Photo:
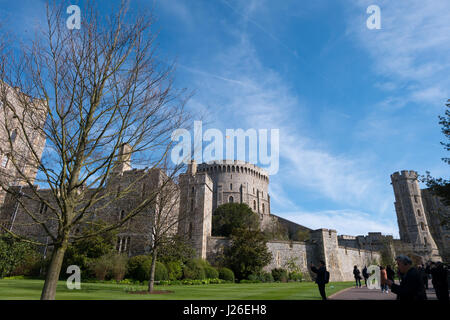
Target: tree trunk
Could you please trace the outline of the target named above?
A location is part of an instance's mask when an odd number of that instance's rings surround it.
[[[148,291],[151,293],[153,292],[154,286],[154,279],[156,266],[157,252],[157,248],[154,248],[152,256],[152,262],[150,276]]]
[[[64,255],[68,245],[68,241],[67,237],[63,237],[62,243],[54,247],[50,264],[46,274],[46,277],[43,289],[41,295],[41,300],[55,300],[56,290],[57,284],[61,270]]]

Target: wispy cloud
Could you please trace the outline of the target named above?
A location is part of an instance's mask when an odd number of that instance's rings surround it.
[[[401,84],[406,81],[412,84],[406,91],[406,95],[402,94],[406,99],[430,104],[436,106],[441,106],[444,99],[450,95],[450,79],[448,75],[450,64],[450,23],[450,2],[446,1],[423,0],[397,1],[381,0],[376,3],[380,6],[382,26],[381,30],[370,30],[365,27],[365,16],[355,14],[357,11],[350,11],[349,20],[348,34],[353,37],[367,50],[374,62],[372,69],[378,74],[387,77],[387,86],[392,87],[396,84]],[[374,1],[368,0],[361,0],[357,2],[349,1],[349,6],[362,13]]]

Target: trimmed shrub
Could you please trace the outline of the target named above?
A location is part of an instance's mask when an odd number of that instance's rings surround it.
[[[301,282],[303,279],[303,274],[301,272],[297,271],[298,272],[290,272],[289,275],[289,280]]]
[[[209,264],[205,261],[201,259],[190,259],[186,264],[183,271],[184,277],[185,279],[200,280],[206,279],[205,267],[209,266]]]
[[[233,272],[231,269],[224,267],[223,267],[218,270],[219,272],[219,279],[224,279],[222,280],[233,282],[235,281],[235,277]]]
[[[136,256],[129,259],[127,265],[127,277],[141,282],[148,281],[150,277],[151,267],[152,260],[150,256],[140,255],[141,256]],[[168,280],[168,273],[167,269],[163,263],[156,261],[155,272],[155,281]]]
[[[263,282],[274,282],[274,278],[271,272],[267,272],[263,271],[259,274],[259,279]]]
[[[272,274],[274,281],[287,282],[288,280],[288,275],[287,270],[286,270],[282,268],[274,268],[276,269],[272,269]]]
[[[165,280],[169,280],[168,272],[166,266],[162,263],[158,261],[156,261],[155,269],[155,273],[154,280],[157,281]],[[149,269],[148,280],[150,277],[150,271]]]
[[[210,266],[207,266],[203,269],[205,269],[205,272],[206,278],[211,279],[219,278],[219,272],[214,267]]]
[[[170,280],[172,281],[181,279],[183,276],[183,264],[179,261],[170,261],[165,264],[168,272],[169,281]]]
[[[137,280],[141,282],[149,279],[150,270],[151,266],[151,257],[144,255],[139,255],[133,257],[128,260],[127,267],[127,278],[131,278],[135,280]]]

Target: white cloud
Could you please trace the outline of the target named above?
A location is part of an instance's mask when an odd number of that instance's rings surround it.
[[[419,0],[401,1],[381,0],[377,3],[381,9],[382,28],[378,30],[371,30],[367,29],[363,20],[368,17],[361,15],[369,5],[373,4],[373,0],[361,0],[356,3],[349,0],[349,4],[354,10],[349,17],[349,24],[348,35],[354,37],[367,50],[374,62],[373,68],[375,72],[388,78],[389,87],[395,88],[396,84],[401,84],[406,81],[414,84],[407,89],[400,92],[408,100],[422,102],[440,106],[444,100],[450,95],[450,80],[448,76],[448,71],[450,64],[450,23],[450,1]]]

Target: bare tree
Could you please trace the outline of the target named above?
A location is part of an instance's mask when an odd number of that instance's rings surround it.
[[[164,202],[166,190],[173,188],[172,179],[181,165],[164,166],[168,176],[142,199],[138,198],[118,221],[112,221],[93,234],[81,235],[75,232],[78,227],[93,220],[98,212],[105,210],[136,190],[151,169],[170,163],[167,159],[172,142],[171,133],[177,128],[184,126],[187,118],[184,106],[188,97],[185,92],[175,90],[172,85],[173,66],[159,62],[155,49],[155,35],[152,16],[131,16],[124,1],[115,13],[98,12],[91,1],[85,6],[81,21],[81,29],[69,30],[66,25],[66,9],[69,3],[47,6],[46,29],[34,37],[33,42],[8,56],[0,56],[0,98],[4,120],[1,124],[4,133],[1,152],[7,156],[10,175],[5,171],[2,186],[17,202],[30,219],[44,231],[52,248],[51,258],[42,292],[41,299],[54,299],[64,254],[70,242],[118,228],[138,214],[154,206],[167,208]],[[114,179],[128,168],[129,160],[149,168],[118,189],[114,187]],[[43,244],[3,226],[3,230],[22,240]],[[9,187],[12,183],[28,189],[25,194]],[[37,211],[30,204],[31,199],[47,209]],[[49,188],[43,193],[33,186],[36,182]],[[156,240],[162,231],[155,231]],[[46,146],[42,155],[43,142]],[[154,250],[155,260],[158,250]]]
[[[179,215],[180,195],[179,186],[171,181],[168,182],[161,190],[158,195],[154,207],[154,212],[152,216],[151,235],[151,250],[152,260],[150,276],[148,287],[148,291],[152,294],[154,287],[156,263],[158,256],[159,249],[177,233],[177,226],[181,219]]]

